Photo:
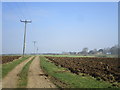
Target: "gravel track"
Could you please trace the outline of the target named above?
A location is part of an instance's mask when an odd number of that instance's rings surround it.
[[[26,63],[30,61],[33,57],[31,57],[29,58],[18,65],[4,77],[2,81],[2,88],[17,88],[18,75]]]

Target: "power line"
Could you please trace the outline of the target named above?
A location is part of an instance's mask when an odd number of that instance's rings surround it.
[[[24,2],[24,6],[27,12],[27,17],[28,15],[29,19],[33,19],[31,17],[31,12],[29,7],[30,7],[28,4],[28,2]]]
[[[22,3],[16,2],[12,4],[6,4],[5,6],[10,9],[13,9],[11,10],[16,12],[15,13],[14,15],[20,19],[22,18],[23,19],[27,19],[27,16],[30,20],[31,18],[31,13],[28,7],[28,4],[25,3],[28,3],[23,0],[23,2]],[[21,5],[23,5],[25,9],[23,9]],[[16,8],[13,7],[14,5],[15,7]],[[17,13],[17,14],[16,15],[16,13]]]
[[[20,19],[20,17],[17,9],[17,12],[12,5],[8,3],[9,4],[4,5],[6,6],[2,8],[7,8],[8,10],[8,8],[12,10],[13,13],[11,13],[15,15],[14,18],[16,15],[16,18]]]
[[[37,46],[37,55],[38,53],[39,48]]]
[[[26,19],[26,17],[25,17],[23,10],[21,9],[19,2],[16,2],[15,4],[17,9],[18,8],[18,11],[16,12],[21,13],[19,14],[21,18],[23,18]],[[19,11],[19,12],[18,11]]]
[[[26,25],[27,23],[31,23],[33,21],[23,20],[19,20],[24,23],[25,23],[25,26],[24,37],[23,50],[23,57],[25,52],[25,48],[26,36]]]
[[[33,41],[34,45],[34,55],[35,53],[36,49],[35,51],[35,45],[37,41]]]

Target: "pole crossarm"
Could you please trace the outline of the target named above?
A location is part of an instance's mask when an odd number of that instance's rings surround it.
[[[32,23],[32,21],[30,20],[20,20],[21,22],[28,23]]]

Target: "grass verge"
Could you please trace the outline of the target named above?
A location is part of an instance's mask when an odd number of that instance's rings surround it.
[[[107,57],[105,58],[109,57],[114,58],[115,57],[119,57],[116,55],[107,55],[101,54],[103,55],[98,55],[94,54],[96,55],[86,55],[88,56],[80,55],[42,55],[40,56],[45,56],[58,57]]]
[[[2,78],[3,78],[14,68],[19,64],[30,57],[31,56],[26,56],[28,57],[24,57],[22,58],[9,63],[5,64],[2,65]]]
[[[45,56],[58,57],[96,57],[94,56],[90,55],[92,56],[88,55],[90,56],[77,55],[42,55],[40,56]]]
[[[25,88],[27,86],[28,78],[28,72],[30,65],[34,59],[36,57],[33,57],[23,68],[19,74],[19,78],[18,85],[17,83],[18,88]]]
[[[44,57],[40,57],[41,63],[40,63],[42,68],[48,75],[53,77],[59,81],[65,84],[66,84],[64,88],[116,88],[115,86],[111,86],[113,85],[109,83],[104,81],[99,81],[94,78],[90,76],[87,76],[77,75],[70,72],[68,71],[64,72],[62,72],[66,70],[65,68],[59,67],[54,64],[50,62]],[[63,88],[62,85],[61,87],[59,83],[57,86]]]

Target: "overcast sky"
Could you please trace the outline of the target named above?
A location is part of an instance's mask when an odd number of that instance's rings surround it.
[[[2,33],[2,37],[3,53],[6,54],[18,53],[22,53],[23,43],[24,27],[24,23],[20,22],[20,19],[25,20],[23,19],[32,20],[32,24],[27,24],[26,48],[26,53],[32,53],[34,52],[34,46],[33,41],[37,41],[36,46],[35,48],[39,49],[38,53],[56,52],[81,51],[83,47],[87,47],[90,49],[94,49],[94,48],[98,49],[103,48],[110,47],[118,43],[118,6],[117,2],[75,2],[77,3],[71,2],[42,2],[38,2],[34,3],[34,2],[21,3],[6,2],[2,3],[2,16],[3,14],[2,20],[3,28]]]

